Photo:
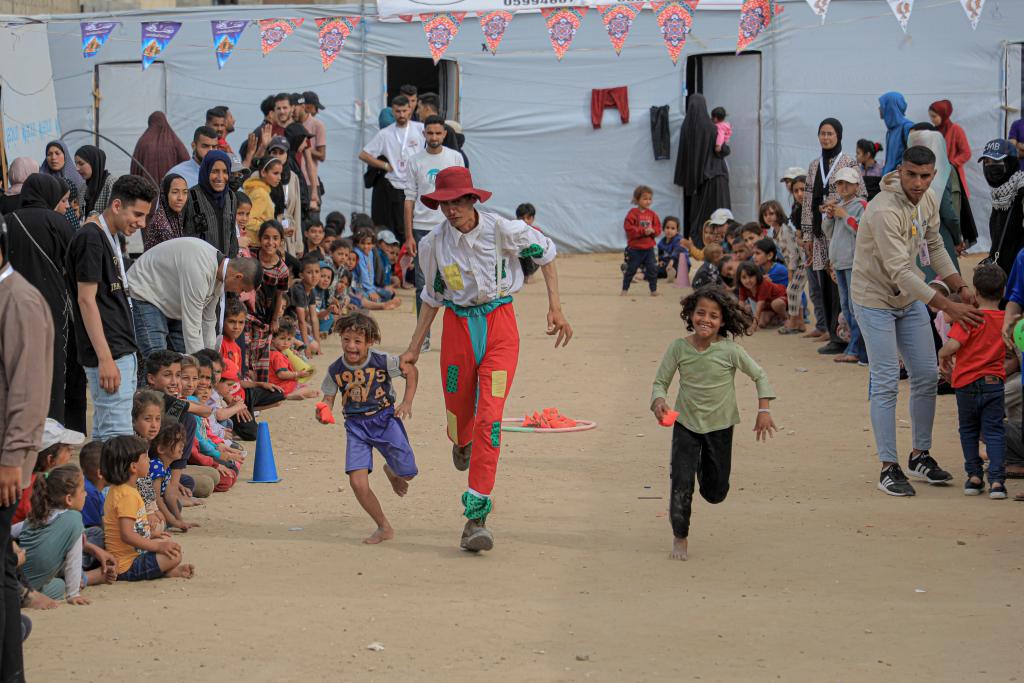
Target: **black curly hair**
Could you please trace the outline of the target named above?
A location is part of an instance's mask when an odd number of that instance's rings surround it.
[[[349,330],[363,333],[365,339],[368,345],[372,345],[380,342],[381,338],[380,330],[376,321],[370,316],[364,313],[359,312],[355,312],[341,317],[335,324],[333,329],[333,333],[340,335]]]
[[[722,322],[717,334],[724,338],[731,334],[734,338],[750,334],[749,329],[753,322],[753,318],[747,309],[731,292],[720,285],[711,284],[700,288],[682,299],[680,317],[685,321],[688,332],[694,331],[692,319],[700,299],[704,299],[718,305],[722,314]]]

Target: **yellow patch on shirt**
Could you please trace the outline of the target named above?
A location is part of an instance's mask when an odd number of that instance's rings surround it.
[[[507,380],[508,376],[507,371],[493,371],[491,374],[491,393],[492,397],[500,398],[504,398],[507,390]]]
[[[454,443],[458,444],[458,420],[456,415],[450,411],[446,411],[447,415],[447,429],[450,440]]]
[[[444,278],[451,289],[455,291],[460,291],[464,289],[464,284],[461,270],[457,264],[453,264],[442,268],[443,272]]]

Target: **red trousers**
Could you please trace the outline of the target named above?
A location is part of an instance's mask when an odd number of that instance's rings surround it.
[[[469,489],[478,494],[489,496],[493,488],[500,449],[501,424],[505,402],[512,385],[518,361],[519,337],[513,306],[505,303],[484,316],[463,318],[446,307],[444,315],[440,361],[447,418],[447,432],[450,439],[460,447],[473,442],[469,470]]]
[[[628,91],[626,86],[612,88],[592,90],[591,113],[593,129],[601,128],[602,119],[604,110],[608,108],[615,108],[619,110],[621,122],[625,124],[629,122]]]

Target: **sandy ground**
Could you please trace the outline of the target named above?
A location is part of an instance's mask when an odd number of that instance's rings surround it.
[[[1022,504],[961,496],[962,471],[953,397],[940,397],[933,453],[957,476],[957,486],[919,487],[916,499],[891,499],[875,489],[878,467],[867,422],[866,368],[840,366],[815,354],[815,343],[762,331],[744,343],[767,370],[779,397],[773,408],[781,433],[765,446],[756,444],[750,431],[756,396],[747,377],[737,380],[743,423],[737,430],[731,495],[718,507],[696,499],[688,563],[668,560],[671,532],[666,515],[670,430],[658,427],[647,409],[651,382],[664,348],[682,332],[675,287],[653,300],[640,285],[629,298],[618,297],[618,255],[565,258],[561,263],[565,309],[578,334],[569,349],[556,351],[544,333],[544,285],[531,285],[517,300],[524,352],[507,413],[516,415],[554,405],[566,414],[598,421],[598,430],[568,435],[506,434],[492,518],[497,548],[482,557],[458,552],[464,476],[453,469],[445,433],[436,350],[421,359],[422,382],[409,430],[421,471],[405,500],[394,497],[380,471],[371,478],[399,535],[377,548],[360,544],[373,527],[347,488],[343,470],[343,426],[319,426],[308,400],[269,413],[281,484],[240,484],[187,515],[203,525],[180,538],[197,578],[87,589],[93,605],[30,613],[36,627],[25,649],[32,681],[186,680],[191,681],[577,681],[742,681],[1015,680],[1024,674],[1021,656]],[[415,323],[410,305],[380,316],[387,351],[402,350]],[[321,372],[340,349],[334,338],[317,364]],[[909,451],[909,428],[900,422],[901,452]],[[367,651],[376,640],[385,650]]]

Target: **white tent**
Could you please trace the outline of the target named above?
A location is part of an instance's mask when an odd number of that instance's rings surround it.
[[[953,119],[964,127],[976,152],[991,138],[1004,135],[1020,104],[1024,3],[989,0],[977,29],[973,31],[958,0],[917,0],[905,34],[884,0],[834,0],[823,25],[803,0],[784,2],[785,11],[743,55],[735,56],[738,12],[699,9],[678,66],[671,63],[650,8],[635,19],[621,56],[616,56],[598,12],[591,8],[563,61],[556,60],[540,13],[517,13],[495,56],[484,48],[477,17],[470,13],[445,57],[442,82],[449,117],[461,120],[467,139],[466,149],[477,184],[494,191],[493,207],[510,214],[524,200],[537,205],[539,225],[567,250],[587,252],[617,249],[625,244],[621,224],[636,184],[654,187],[654,208],[663,216],[681,212],[680,192],[672,180],[687,85],[704,91],[710,106],[725,105],[735,129],[730,160],[733,208],[739,220],[753,219],[757,203],[784,193],[778,179],[785,167],[808,164],[817,151],[816,126],[821,119],[834,115],[845,124],[844,148],[852,152],[858,137],[885,140],[876,100],[886,90],[904,92],[912,120],[926,120],[928,103],[944,97],[955,104]],[[324,209],[347,212],[368,208],[357,151],[377,130],[377,112],[384,105],[389,57],[430,57],[420,22],[379,21],[370,3],[359,6],[254,6],[117,13],[122,23],[95,58],[83,60],[77,14],[47,17],[50,51],[61,129],[97,129],[130,150],[152,110],[163,109],[186,144],[209,106],[228,104],[239,121],[231,142],[237,147],[260,119],[258,101],[276,91],[316,90],[327,107],[328,161],[320,168],[328,190]],[[215,64],[209,21],[213,19],[258,19],[272,17],[303,17],[307,22],[268,57],[261,56],[257,29],[250,25],[222,71]],[[332,68],[322,70],[313,19],[327,15],[365,15]],[[139,22],[181,20],[183,27],[153,67],[141,72]],[[614,109],[606,112],[601,129],[591,128],[590,89],[628,86],[630,122],[622,125]],[[672,160],[654,161],[649,124],[650,106],[671,107]],[[979,230],[987,234],[987,190],[976,163],[971,162],[968,177]],[[127,158],[110,152],[115,169],[127,170]],[[70,134],[71,148],[89,141],[88,134]],[[19,67],[5,62],[2,72]]]

